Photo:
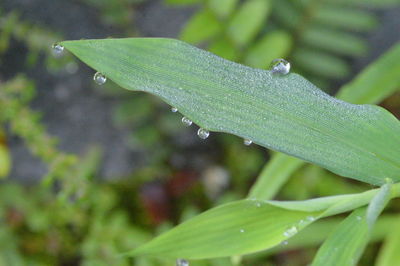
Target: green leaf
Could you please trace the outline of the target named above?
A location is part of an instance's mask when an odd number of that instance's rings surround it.
[[[378,217],[389,200],[391,192],[391,184],[384,184],[379,190],[372,199],[368,207],[356,210],[337,227],[320,248],[313,262],[312,266],[324,265],[322,266],[337,265],[355,265],[362,253],[369,240],[373,227]]]
[[[272,254],[276,254],[283,251],[296,250],[302,248],[316,247],[323,243],[343,219],[340,217],[334,217],[336,218],[323,219],[316,221],[302,230],[288,241],[286,245],[279,245],[271,249],[248,255],[245,257],[254,258],[262,258]],[[392,228],[397,226],[398,218],[396,215],[382,215],[377,221],[372,231],[369,243],[382,241],[387,236],[392,234]]]
[[[228,27],[227,32],[234,42],[239,46],[244,46],[248,44],[256,35],[260,30],[269,14],[270,10],[270,0],[247,0],[234,15]]]
[[[397,265],[400,260],[400,229],[399,225],[400,219],[399,217],[397,217],[396,224],[393,224],[393,226],[388,227],[390,231],[386,238],[380,251],[375,265],[378,266],[388,266]],[[381,218],[380,218],[377,223],[378,225],[381,219]]]
[[[352,55],[359,56],[367,54],[367,46],[365,41],[359,37],[355,36],[349,33],[333,30],[327,28],[314,26],[306,30],[303,34],[301,38],[302,43],[313,47],[343,55]]]
[[[292,237],[307,226],[320,218],[342,213],[367,204],[374,196],[378,194],[378,190],[372,190],[362,193],[336,196],[296,202],[288,201],[284,202],[272,201],[242,200],[222,205],[207,211],[180,225],[129,253],[131,255],[140,255],[163,256],[175,258],[197,259],[219,257],[247,254],[279,245],[283,241]],[[398,196],[400,192],[400,187],[398,184],[392,196]]]
[[[245,254],[268,248],[279,244],[305,226],[314,220],[306,217],[313,217],[319,214],[314,212],[293,211],[273,206],[264,202],[260,202],[251,200],[242,200],[223,205],[209,210],[190,220],[180,225],[133,251],[129,255],[154,255],[175,258],[197,259],[219,257]],[[298,224],[301,220],[303,222],[300,228]]]
[[[208,5],[211,10],[219,17],[223,19],[224,19],[231,15],[237,4],[238,0],[208,0]]]
[[[400,122],[388,112],[380,107],[368,105],[353,105],[333,98],[319,90],[299,75],[291,74],[285,76],[275,75],[270,72],[246,67],[223,59],[177,40],[152,38],[132,38],[126,39],[86,40],[61,42],[65,47],[85,62],[124,88],[131,90],[140,90],[157,95],[169,104],[178,108],[181,113],[202,127],[212,131],[227,132],[249,139],[262,146],[284,152],[315,163],[341,175],[376,184],[383,184],[386,177],[399,181],[400,157]]]
[[[362,208],[355,211],[340,224],[332,233],[319,249],[317,254],[311,266],[331,266],[341,265],[345,266],[350,265],[355,265],[363,251],[368,241],[369,229],[365,219],[366,208]]]
[[[284,31],[273,31],[268,33],[260,40],[253,45],[249,50],[244,61],[245,64],[256,68],[266,68],[270,66],[271,61],[277,58],[286,58],[292,46],[292,39],[290,34]]]
[[[185,41],[194,44],[198,44],[207,40],[215,36],[220,32],[222,28],[222,24],[218,20],[214,14],[208,9],[203,9],[205,10],[200,11],[193,16],[187,23],[181,33],[180,38]]]
[[[400,71],[400,44],[397,44],[378,59],[369,65],[349,83],[344,85],[338,92],[337,97],[342,100],[358,104],[367,103],[371,104],[378,103],[395,91],[400,89],[400,77],[398,74]],[[260,199],[272,199],[291,175],[295,171],[304,163],[298,159],[281,153],[274,155],[273,159],[266,165],[251,190],[249,197],[254,197]]]
[[[310,73],[329,78],[344,78],[350,73],[350,69],[347,63],[342,59],[325,52],[318,51],[314,49],[302,48],[297,48],[293,54],[293,64],[298,66]]]
[[[334,27],[348,30],[363,31],[368,31],[373,29],[377,26],[378,22],[375,16],[371,13],[354,8],[344,7],[339,7],[326,5],[322,5],[317,11],[315,17],[315,21],[319,23]]]
[[[349,83],[342,87],[337,96],[339,98],[356,104],[365,103],[378,103],[396,91],[400,90],[400,44],[398,44],[393,47],[377,60],[369,65]]]

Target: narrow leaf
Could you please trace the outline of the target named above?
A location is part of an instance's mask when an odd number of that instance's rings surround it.
[[[273,31],[268,33],[259,41],[254,44],[249,50],[244,61],[246,65],[253,67],[260,68],[266,68],[270,66],[271,61],[277,58],[286,58],[288,55],[292,45],[292,39],[290,34],[284,31]]]
[[[356,265],[365,247],[368,243],[373,227],[378,217],[389,200],[391,195],[391,185],[388,183],[381,187],[372,199],[368,207],[356,210],[337,227],[320,248],[313,262],[312,266],[322,265],[327,266],[332,265]]]
[[[286,239],[294,235],[305,226],[314,221],[314,219],[307,219],[307,217],[315,217],[319,213],[312,212],[294,211],[276,207],[264,202],[249,200],[241,200],[216,207],[178,226],[128,254],[133,255],[154,255],[175,258],[197,259],[219,257],[246,254],[268,248],[279,244]]]
[[[319,249],[317,254],[311,266],[334,266],[339,265],[346,266],[355,265],[368,241],[369,235],[369,229],[365,217],[366,208],[362,208],[355,211],[342,222],[332,233]]]
[[[371,190],[364,193],[335,196],[303,201],[289,202],[246,200],[242,200],[222,205],[207,211],[185,222],[129,253],[131,255],[142,255],[163,256],[175,258],[197,259],[229,256],[246,254],[273,247],[290,238],[320,218],[348,211],[366,204],[377,194],[379,190]],[[400,192],[400,185],[397,185],[393,196],[398,196]]]
[[[287,153],[317,164],[338,174],[374,184],[383,184],[385,177],[400,181],[400,123],[395,117],[381,107],[367,105],[355,105],[340,101],[324,93],[296,73],[283,76],[274,74],[269,71],[254,69],[231,62],[177,40],[152,38],[133,38],[131,39],[115,39],[68,41],[60,43],[89,65],[126,89],[144,91],[157,95],[171,105],[177,107],[181,113],[202,127],[212,131],[228,132],[253,141],[262,146]]]
[[[378,103],[396,91],[400,90],[400,44],[398,44],[393,47],[377,60],[369,65],[349,83],[342,87],[337,96],[339,98],[356,104],[365,103]]]
[[[215,36],[220,32],[222,28],[222,24],[218,20],[214,14],[208,9],[203,9],[194,15],[187,23],[181,33],[180,38],[185,41],[194,44],[198,44],[203,42]]]
[[[244,46],[248,44],[256,35],[260,29],[263,25],[269,13],[270,9],[270,0],[248,0],[242,4],[242,5],[234,15],[228,27],[228,33],[232,40],[239,46]]]

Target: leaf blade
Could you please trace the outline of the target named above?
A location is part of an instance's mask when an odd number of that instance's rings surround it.
[[[400,125],[397,119],[385,110],[375,106],[349,104],[335,99],[320,91],[310,83],[298,75],[274,76],[271,72],[254,69],[230,62],[177,40],[161,39],[132,38],[126,39],[86,40],[61,42],[65,47],[88,64],[124,88],[148,92],[158,96],[168,103],[178,108],[184,115],[204,128],[215,131],[231,133],[254,141],[262,146],[284,152],[317,164],[341,175],[376,184],[384,184],[384,178],[399,180],[398,172],[400,168]]]

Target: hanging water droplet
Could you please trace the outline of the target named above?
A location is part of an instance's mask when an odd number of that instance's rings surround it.
[[[275,73],[285,75],[289,73],[290,71],[290,67],[291,67],[289,62],[284,59],[276,59],[271,62],[271,64],[270,69],[272,73]]]
[[[253,141],[249,139],[244,139],[243,141],[244,145],[248,146],[252,144]]]
[[[104,75],[99,72],[96,72],[93,78],[94,81],[99,85],[103,85],[107,80],[107,79]]]
[[[178,110],[176,107],[171,107],[171,112],[176,113]]]
[[[206,139],[208,138],[210,134],[209,131],[205,130],[207,129],[199,128],[197,132],[197,135],[202,139]]]
[[[189,262],[187,260],[183,259],[177,259],[176,262],[176,266],[189,266]]]
[[[246,231],[244,229],[240,229],[240,232],[243,233]]]
[[[191,126],[193,122],[189,119],[185,117],[183,117],[182,120],[181,120],[184,125],[189,127],[190,126]]]
[[[57,43],[56,43],[52,45],[52,54],[57,57],[59,57],[63,55],[64,47],[61,45]]]
[[[298,230],[296,226],[293,226],[289,228],[282,234],[286,237],[291,237],[296,234],[297,234]]]

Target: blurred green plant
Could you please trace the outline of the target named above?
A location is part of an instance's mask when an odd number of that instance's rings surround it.
[[[171,0],[164,0],[170,5],[181,5],[200,4],[199,10],[187,23],[181,33],[180,38],[184,41],[205,47],[210,51],[224,58],[242,63],[252,67],[265,69],[274,58],[284,58],[292,62],[295,71],[303,75],[323,89],[332,90],[331,81],[348,77],[351,72],[349,59],[364,56],[368,53],[368,43],[363,36],[368,32],[376,28],[378,24],[377,16],[367,8],[386,8],[400,4],[397,0],[387,1],[335,1],[325,0],[321,1],[309,0],[302,1],[290,0],[200,0],[196,1],[186,0],[175,1]]]

